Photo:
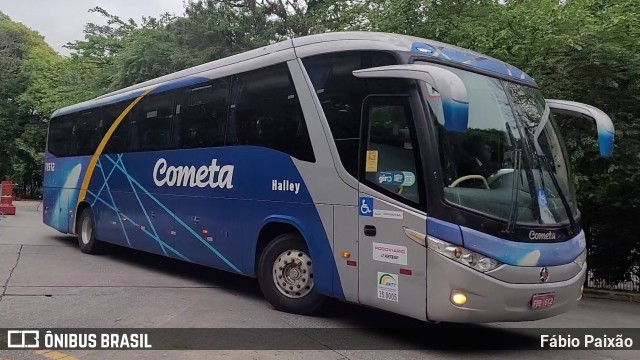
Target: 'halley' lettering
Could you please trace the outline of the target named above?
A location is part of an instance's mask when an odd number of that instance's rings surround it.
[[[296,194],[298,194],[300,188],[300,184],[299,182],[295,182],[295,183],[288,180],[284,180],[280,181],[276,180],[272,180],[272,191],[288,191],[293,192]]]
[[[194,166],[168,166],[167,161],[163,158],[159,158],[154,167],[153,173],[154,183],[158,186],[169,186],[198,187],[203,188],[208,186],[212,188],[225,188],[229,189],[234,188],[232,184],[234,165],[225,165],[221,167],[217,165],[217,159],[212,159],[209,166],[204,165],[198,168]]]

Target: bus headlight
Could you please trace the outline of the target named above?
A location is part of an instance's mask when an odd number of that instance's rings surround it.
[[[586,249],[573,261],[577,264],[581,267],[581,268],[585,266],[587,257],[587,251]]]
[[[428,236],[428,247],[433,250],[451,259],[481,272],[487,272],[495,269],[502,265],[502,263],[496,260],[474,252],[460,246],[457,246],[435,238]]]

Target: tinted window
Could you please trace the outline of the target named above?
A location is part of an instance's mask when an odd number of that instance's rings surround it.
[[[73,117],[68,115],[56,117],[51,119],[50,123],[48,139],[48,151],[52,154],[59,157],[66,156],[71,156],[75,150],[75,145],[70,135],[73,129]]]
[[[122,120],[111,136],[102,153],[122,153],[127,151],[127,139],[129,124],[129,114],[122,119]],[[103,117],[105,122],[104,130],[105,134],[115,121],[122,113],[129,104],[128,102],[124,103],[115,104],[104,107],[101,114]]]
[[[368,121],[368,135],[363,163],[365,178],[371,185],[397,197],[403,198],[417,204],[420,203],[418,180],[419,175],[418,166],[419,153],[416,138],[413,133],[413,119],[409,103],[408,97],[370,97],[365,102],[365,115]]]
[[[171,126],[173,118],[174,92],[168,92],[143,98],[139,104],[134,109],[130,122],[129,139],[129,151],[148,151],[168,149],[171,143]]]
[[[230,104],[229,127],[227,134],[227,144],[262,146],[281,151],[299,159],[309,161],[315,161],[315,159],[300,104],[286,65],[283,64],[241,74],[234,77]]]
[[[86,112],[79,114],[75,114],[71,117],[74,119],[74,125],[72,133],[72,138],[75,139],[75,150],[73,154],[78,156],[94,154],[98,145],[102,138],[103,128],[103,119],[100,117],[97,109],[90,112]]]
[[[369,94],[389,94],[406,93],[405,81],[390,79],[360,79],[353,76],[352,72],[359,69],[397,64],[397,60],[392,54],[383,52],[341,52],[310,57],[303,60],[328,122],[342,162],[345,169],[355,177],[356,177],[362,101]]]
[[[114,122],[131,102],[127,101],[96,108],[82,112],[62,116],[51,119],[48,138],[48,151],[55,156],[72,156],[93,155],[103,138]],[[106,145],[102,153],[119,153],[127,151],[127,138],[129,122],[129,116],[126,116],[112,135]]]
[[[178,146],[182,148],[191,148],[212,147],[224,145],[225,128],[227,115],[229,84],[230,80],[226,79],[217,79],[204,85],[193,88],[188,90],[183,93],[180,103],[176,106],[176,132]]]

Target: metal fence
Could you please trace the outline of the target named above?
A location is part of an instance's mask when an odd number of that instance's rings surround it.
[[[630,281],[614,282],[609,282],[602,280],[598,279],[594,279],[591,272],[589,272],[587,283],[587,287],[597,289],[617,290],[632,291],[640,292],[640,276],[632,276]],[[635,269],[634,274],[640,274],[639,269]]]

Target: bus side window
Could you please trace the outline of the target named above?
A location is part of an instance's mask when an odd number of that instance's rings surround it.
[[[371,94],[391,94],[406,93],[404,82],[394,79],[358,79],[351,73],[355,70],[380,66],[397,64],[397,60],[392,54],[384,52],[360,51],[350,51],[318,55],[303,59],[303,63],[313,84],[316,93],[321,104],[343,166],[350,174],[357,178],[358,152],[360,136],[361,106],[365,97]]]
[[[69,133],[70,135],[73,130],[73,119],[71,115],[65,115],[61,116],[58,116],[50,120],[50,125],[48,139],[48,151],[53,155],[59,157],[72,156],[74,152],[70,150],[76,146],[73,143],[73,139],[70,139]]]
[[[101,139],[101,130],[99,120],[99,113],[100,109],[95,109],[92,111],[79,114],[74,114],[74,128],[75,148],[76,152],[74,155],[80,156],[87,155],[93,155]]]
[[[284,63],[234,76],[231,94],[227,136],[227,145],[249,145],[265,147],[283,152],[303,161],[315,162],[315,158],[300,104],[287,67]]]
[[[130,122],[129,141],[129,151],[146,151],[165,150],[170,148],[171,140],[171,127],[173,119],[174,91],[171,91],[143,98],[140,104],[135,107]]]
[[[375,168],[370,168],[362,162],[363,177],[371,186],[396,197],[402,198],[416,204],[420,204],[419,178],[421,178],[419,168],[419,153],[415,134],[412,114],[408,96],[373,96],[367,98],[363,105],[366,129],[365,140],[365,152],[360,155],[363,159],[370,154],[375,154]]]
[[[220,78],[184,91],[180,100],[175,108],[175,124],[174,135],[179,148],[192,148],[215,147],[224,145],[224,137],[227,118],[227,107],[230,78]]]
[[[127,151],[127,139],[130,115],[128,115],[123,118],[110,137],[105,146],[104,153],[122,153]],[[104,120],[103,127],[105,135],[107,132],[129,104],[129,102],[122,102],[115,104],[109,105],[105,107],[103,112],[104,116]]]

